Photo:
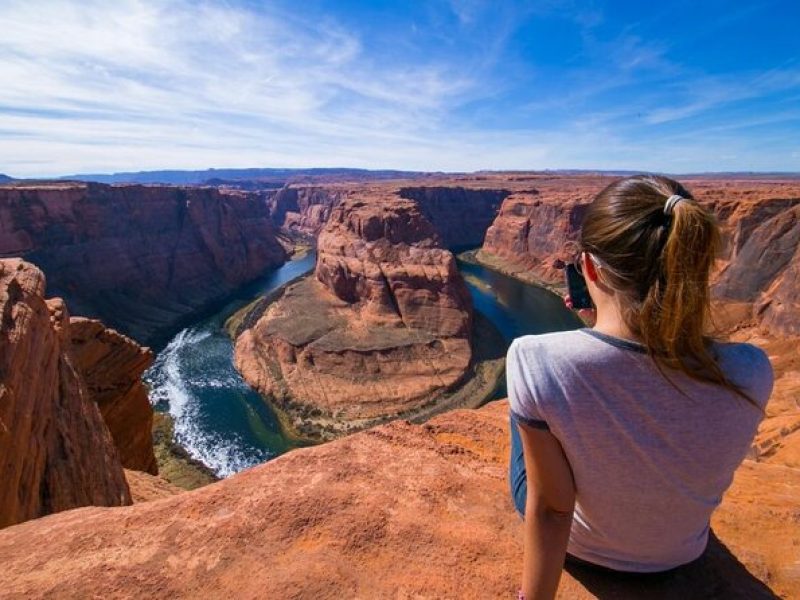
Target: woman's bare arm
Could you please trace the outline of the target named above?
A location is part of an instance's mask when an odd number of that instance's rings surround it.
[[[527,600],[549,600],[555,597],[566,553],[575,502],[575,487],[571,469],[558,440],[548,431],[533,428],[518,423],[523,449],[527,480],[527,496],[524,529],[524,552],[522,589]]]

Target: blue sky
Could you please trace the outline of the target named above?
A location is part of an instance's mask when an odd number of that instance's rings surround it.
[[[430,0],[215,2],[114,0],[69,2],[3,0],[0,4],[0,78],[0,171],[20,177],[169,168],[342,166],[423,170],[590,168],[689,172],[715,170],[800,171],[800,2],[793,0],[741,2],[711,0],[660,2]]]

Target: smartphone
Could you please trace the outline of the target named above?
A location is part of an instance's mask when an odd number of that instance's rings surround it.
[[[594,305],[590,296],[588,290],[584,276],[578,271],[574,264],[568,264],[565,269],[565,277],[569,296],[574,310],[587,309],[593,309]]]

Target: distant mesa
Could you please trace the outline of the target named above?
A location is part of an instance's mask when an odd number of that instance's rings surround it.
[[[348,168],[316,168],[302,169],[280,168],[257,168],[213,169],[201,170],[166,170],[112,173],[113,174],[79,174],[64,176],[59,179],[112,184],[121,183],[191,185],[218,185],[219,180],[229,184],[239,181],[262,182],[267,187],[300,181],[323,180],[329,182],[340,180],[350,181],[398,179],[425,175],[419,172],[391,170],[375,170]]]

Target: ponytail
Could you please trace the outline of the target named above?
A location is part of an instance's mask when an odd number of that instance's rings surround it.
[[[689,192],[676,181],[661,176],[643,175],[617,181],[601,192],[587,209],[581,233],[581,242],[584,249],[597,257],[607,268],[603,270],[603,280],[620,295],[622,317],[630,331],[640,338],[663,374],[665,367],[678,370],[695,379],[721,385],[755,403],[725,376],[710,350],[710,298],[709,279],[721,241],[718,225],[712,214],[694,200]]]

